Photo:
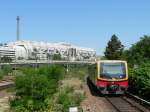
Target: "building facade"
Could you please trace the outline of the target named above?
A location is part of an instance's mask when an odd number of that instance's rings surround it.
[[[54,59],[54,56],[58,55],[60,56],[62,60],[94,60],[96,56],[96,51],[94,49],[81,47],[77,46],[67,43],[59,42],[61,43],[49,43],[45,42],[29,41],[17,41],[15,42],[11,42],[9,43],[5,46],[1,46],[0,49],[0,57],[7,56],[11,57],[12,59],[21,60],[50,60]]]
[[[0,59],[2,59],[4,57],[8,57],[12,59],[13,61],[15,59],[16,55],[15,49],[14,48],[5,46],[4,48],[4,46],[0,46]]]

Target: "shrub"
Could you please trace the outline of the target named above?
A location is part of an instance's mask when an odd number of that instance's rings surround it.
[[[50,93],[50,88],[51,90],[49,83],[49,82],[46,76],[42,75],[32,74],[28,75],[20,76],[17,77],[15,82],[16,92],[16,96],[15,100],[11,101],[11,105],[12,107],[16,107],[20,106],[26,108],[28,110],[32,111],[36,111],[41,109],[43,110],[47,104],[44,103],[45,100],[49,97]]]
[[[4,74],[7,75],[9,74],[7,73],[12,73],[13,69],[12,69],[11,65],[4,65],[2,68]]]
[[[49,66],[51,67],[45,66],[43,66],[38,69],[28,68],[27,68],[23,70],[24,75],[17,76],[15,82],[15,88],[16,92],[15,97],[14,99],[10,101],[10,106],[11,104],[12,109],[16,111],[16,110],[26,112],[40,111],[44,111],[48,108],[49,108],[50,103],[48,99],[50,99],[53,95],[53,94],[57,92],[57,89],[59,85],[59,81],[61,78],[63,74],[63,68],[59,66]]]
[[[5,65],[1,67],[3,68],[0,69],[0,79],[2,79],[4,75],[9,75],[7,74],[12,73],[13,70],[11,66],[9,65]]]
[[[79,93],[75,93],[72,87],[67,87],[69,86],[62,88],[59,92],[58,96],[57,97],[57,104],[62,105],[62,110],[60,111],[64,112],[68,112],[70,106],[71,107],[77,106],[78,107],[79,106],[81,101],[83,100],[84,96],[83,95]]]
[[[145,99],[150,101],[150,96],[149,98],[150,90],[150,64],[148,63],[146,64],[145,64],[137,68],[133,68],[129,70],[129,91],[144,98],[145,98]]]
[[[70,70],[68,74],[68,76],[69,76],[73,77],[78,78],[83,81],[85,81],[86,77],[88,73],[88,69],[87,66],[78,66],[80,67],[75,67]]]
[[[2,70],[0,70],[0,79],[2,79],[4,74]]]

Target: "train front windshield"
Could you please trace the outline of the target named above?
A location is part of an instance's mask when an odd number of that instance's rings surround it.
[[[125,63],[109,63],[101,62],[100,65],[100,77],[104,79],[123,79],[127,76],[126,75]]]

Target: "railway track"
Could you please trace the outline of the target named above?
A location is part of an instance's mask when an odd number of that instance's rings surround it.
[[[105,97],[108,102],[119,112],[150,112],[150,110],[149,110],[143,106],[131,99],[125,96],[121,97],[109,97],[107,96]]]
[[[127,93],[123,96],[113,95],[110,96],[110,95],[103,96],[99,95],[97,88],[94,88],[96,87],[91,84],[93,83],[87,82],[89,89],[90,93],[93,97],[89,99],[91,100],[89,102],[88,102],[91,107],[89,108],[92,108],[95,103],[96,106],[95,111],[82,111],[85,112],[150,112],[150,103],[147,101],[142,99],[137,96],[130,94],[132,93]],[[94,100],[92,103],[91,99],[92,100]],[[99,99],[97,100],[94,99]]]
[[[1,81],[0,82],[0,90],[2,90],[10,87],[13,86],[14,83],[12,81],[8,80],[3,80]]]
[[[2,90],[10,87],[13,86],[14,82],[13,83],[14,77],[15,76],[5,76],[5,78],[4,76],[2,80],[0,80],[0,90]]]

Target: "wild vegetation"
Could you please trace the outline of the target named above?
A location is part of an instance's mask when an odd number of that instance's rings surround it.
[[[0,70],[0,79],[4,78],[3,77],[13,73],[13,70],[11,66],[9,65],[5,65],[1,67]]]
[[[15,82],[15,96],[14,98],[10,103],[13,110],[16,111],[20,112],[21,111],[43,111],[48,108],[49,104],[49,102],[48,101],[53,94],[56,93],[57,89],[59,85],[59,81],[62,77],[63,73],[63,68],[58,66],[53,66],[49,67],[45,66],[44,67],[36,68],[27,68],[23,70],[23,73],[24,75],[17,76]]]
[[[138,95],[139,96],[144,98],[145,99],[150,101],[150,36],[145,36],[141,38],[140,41],[139,41],[133,45],[132,46],[130,49],[125,51],[125,57],[129,64],[130,69],[129,70],[129,91],[133,93]]]
[[[69,74],[65,77],[71,77],[78,78],[83,81],[87,80],[86,79],[87,74],[88,76],[88,66],[84,65],[78,65],[80,66],[72,67],[71,67],[67,74]]]
[[[77,106],[77,108],[80,104],[80,103],[84,97],[80,92],[76,92],[74,88],[70,83],[70,85],[66,85],[66,78],[67,76],[67,79],[69,74],[70,78],[73,73],[71,75],[71,71],[67,74],[66,74],[65,69],[65,67],[56,65],[47,65],[49,66],[44,66],[37,68],[30,68],[28,67],[24,69],[22,69],[23,74],[16,77],[15,83],[15,87],[14,96],[10,101],[11,110],[15,112],[34,112],[32,111],[40,112],[44,112],[42,111],[48,112],[52,112],[50,111],[57,112],[67,112],[71,106]]]
[[[146,63],[137,68],[131,68],[129,71],[130,75],[129,73],[129,88],[128,90],[134,94],[135,94],[145,99],[150,101],[150,63]]]

